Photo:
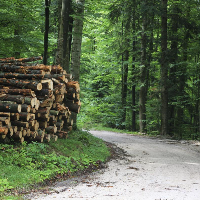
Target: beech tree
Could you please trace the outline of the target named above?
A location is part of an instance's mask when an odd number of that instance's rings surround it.
[[[163,135],[167,135],[168,133],[168,82],[167,84],[168,76],[168,62],[167,57],[168,59],[167,50],[168,50],[167,45],[167,10],[168,0],[161,0],[161,42],[161,77],[160,75],[161,81],[161,134]]]
[[[58,35],[58,39],[57,44],[58,42],[57,49],[56,60],[56,64],[61,64],[61,65],[69,74],[70,68],[69,69],[70,54],[69,35],[70,19],[70,15],[72,3],[71,0],[59,0],[59,9],[58,9],[60,14],[59,19],[59,26]]]

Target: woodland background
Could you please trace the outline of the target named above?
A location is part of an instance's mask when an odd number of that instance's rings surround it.
[[[81,99],[82,105],[81,112],[77,117],[77,125],[84,128],[93,127],[98,123],[108,127],[155,134],[169,135],[179,139],[200,139],[200,69],[199,65],[200,43],[200,0],[139,0],[112,0],[106,1],[98,0],[6,0],[0,2],[0,58],[11,57],[22,57],[43,56],[45,64],[61,64],[68,72],[73,74],[75,80],[79,81],[81,86]]]

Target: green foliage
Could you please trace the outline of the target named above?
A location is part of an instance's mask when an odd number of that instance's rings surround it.
[[[81,131],[77,131],[70,134],[69,138],[66,140],[61,140],[61,139],[56,142],[51,142],[47,144],[33,142],[29,144],[25,143],[18,146],[2,144],[0,146],[0,158],[1,164],[0,169],[1,173],[0,178],[0,195],[5,191],[15,188],[20,189],[18,188],[28,187],[37,183],[42,182],[53,177],[57,174],[70,174],[79,170],[83,170],[92,164],[96,166],[99,161],[105,162],[110,154],[106,146],[102,140],[96,138],[87,132]]]
[[[150,134],[160,134],[161,122],[161,98],[160,61],[161,49],[160,45],[161,23],[160,3],[147,1],[145,6],[139,0],[131,1],[122,0],[108,2],[97,6],[96,1],[93,7],[93,2],[86,4],[86,8],[82,52],[81,78],[82,88],[82,109],[78,119],[79,125],[88,128],[101,124],[108,127],[117,128],[124,124],[129,131],[132,126],[132,110],[136,110],[136,127],[138,130],[139,124],[138,116],[139,106],[139,91],[141,87],[140,77],[141,67],[141,50],[142,16],[145,12],[148,16],[146,36],[147,34],[147,77],[146,77],[148,88],[146,99],[146,113],[147,132]],[[168,1],[168,50],[167,55],[169,62],[168,78],[169,100],[169,117],[170,135],[179,138],[187,138],[195,139],[199,138],[199,107],[200,103],[199,60],[199,36],[198,32],[200,25],[198,7],[199,9],[199,1]],[[121,119],[123,107],[121,106],[122,98],[121,90],[122,86],[122,76],[121,65],[129,63],[128,92],[126,110],[126,121],[122,124]],[[125,45],[125,28],[123,28],[129,19],[132,27],[127,35],[130,42],[128,50],[130,55],[129,60],[123,63],[121,54],[126,50],[128,45]],[[132,107],[132,100],[131,95],[132,85],[136,85],[136,97],[135,95],[136,106]],[[174,15],[177,11],[178,16],[177,19],[177,33],[174,32],[173,25]],[[177,60],[174,56],[173,44],[174,40],[178,43]],[[135,40],[135,50],[132,49],[132,45]],[[134,65],[134,70],[131,66]]]

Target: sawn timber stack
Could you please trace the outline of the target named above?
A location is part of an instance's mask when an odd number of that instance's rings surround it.
[[[10,58],[0,59],[0,142],[4,142],[12,140],[21,142],[26,141],[40,141],[38,142],[49,141],[52,139],[56,141],[58,137],[61,138],[67,138],[68,131],[72,130],[73,121],[70,117],[72,112],[79,113],[81,104],[79,95],[80,91],[79,83],[72,80],[72,76],[65,71],[59,64],[55,66],[39,64],[35,63],[35,61],[42,60],[42,57],[37,57],[16,59],[12,57]]]

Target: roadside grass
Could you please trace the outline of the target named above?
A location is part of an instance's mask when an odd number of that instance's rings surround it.
[[[110,155],[109,150],[105,144],[102,140],[95,137],[86,131],[76,130],[78,131],[71,132],[66,140],[59,138],[57,142],[43,143],[37,143],[35,142],[19,144],[0,144],[0,200],[13,199],[22,199],[22,197],[12,196],[8,196],[9,192],[24,190],[28,190],[32,187],[35,187],[37,184],[42,183],[57,176],[66,174],[70,176],[75,172],[86,169],[92,165],[96,166],[101,162],[105,162]]]
[[[122,130],[113,128],[105,127],[100,124],[95,124],[94,128],[93,126],[92,129],[92,130],[107,131],[120,133],[124,133],[136,135],[144,135],[138,132],[134,132],[126,130]]]

